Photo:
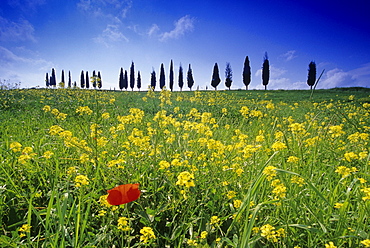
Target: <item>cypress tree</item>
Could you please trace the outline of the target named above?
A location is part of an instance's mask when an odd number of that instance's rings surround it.
[[[123,68],[121,67],[119,78],[119,87],[121,91],[122,91],[122,90],[124,87],[124,79]]]
[[[97,85],[100,90],[102,87],[102,80],[100,71],[98,71],[98,75],[97,76],[98,78]]]
[[[190,89],[191,90],[194,84],[194,81],[192,71],[190,63],[189,66],[187,74],[187,82],[188,86]]]
[[[46,87],[49,87],[50,83],[49,82],[49,78],[48,73],[46,73],[46,77],[45,81],[46,83]]]
[[[61,77],[61,85],[60,85],[63,89],[65,85],[65,83],[64,70],[62,70]]]
[[[154,90],[156,86],[156,74],[154,68],[153,69],[153,70],[151,74],[151,88]]]
[[[141,86],[141,75],[139,70],[138,72],[137,83],[137,87],[139,90],[140,92]]]
[[[127,92],[128,84],[128,75],[127,70],[125,70],[124,77],[124,87]]]
[[[220,77],[219,76],[219,72],[218,65],[216,62],[213,69],[213,72],[211,84],[215,89],[216,91],[217,89],[217,87],[221,81]]]
[[[169,86],[171,91],[173,91],[174,79],[173,65],[173,61],[171,59],[170,67],[169,82]]]
[[[90,80],[88,75],[88,71],[86,71],[86,78],[85,85],[88,90],[89,88],[89,84]]]
[[[94,78],[91,80],[93,88],[96,89],[97,85],[97,81],[95,77],[96,77],[96,73],[94,69],[93,72],[92,76]]]
[[[164,66],[162,62],[160,69],[160,79],[159,77],[160,89],[162,90],[165,86],[165,77]]]
[[[267,52],[265,52],[264,60],[262,70],[262,83],[265,87],[265,90],[267,90],[267,86],[269,82],[270,73],[269,68],[269,62]]]
[[[314,85],[316,81],[316,65],[314,61],[311,61],[309,65],[308,74],[307,84],[309,85],[311,90]]]
[[[68,88],[71,88],[72,86],[71,78],[71,74],[69,70],[69,74],[68,77],[69,75],[68,84]]]
[[[246,90],[248,90],[248,87],[251,81],[251,70],[249,58],[247,55],[244,62],[243,75],[242,73],[243,78],[243,82],[246,87]]]
[[[179,73],[178,79],[178,83],[180,90],[181,92],[184,84],[183,79],[183,69],[181,64],[180,62]]]
[[[130,69],[130,87],[132,90],[132,92],[135,85],[135,77],[134,66],[134,62],[132,62]]]
[[[82,69],[80,79],[80,85],[82,89],[85,87],[85,81],[84,72]]]
[[[226,65],[225,74],[225,86],[229,88],[229,91],[232,83],[232,70],[230,64],[231,63],[227,63]]]
[[[56,69],[52,68],[52,72],[50,85],[54,87],[56,87],[56,81],[55,70]]]

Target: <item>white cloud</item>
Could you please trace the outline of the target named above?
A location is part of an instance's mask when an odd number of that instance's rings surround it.
[[[127,42],[129,41],[127,37],[124,36],[122,32],[120,32],[119,27],[119,25],[116,25],[108,24],[105,30],[103,30],[102,34],[95,38],[93,38],[94,41],[98,43],[101,43],[109,47],[109,43],[114,42],[126,41]]]
[[[54,67],[54,64],[41,58],[30,57],[22,56],[16,54],[8,49],[4,47],[0,46],[0,64],[2,64],[0,70],[1,80],[9,80],[14,83],[22,82],[22,87],[28,87],[38,85],[44,86],[43,75],[45,75],[44,73],[50,70],[50,68]]]
[[[10,21],[0,16],[0,41],[29,41],[36,42],[36,38],[34,36],[34,28],[31,23],[24,19],[21,19],[17,22]]]
[[[117,19],[121,20],[126,17],[129,10],[131,9],[132,5],[132,0],[127,0],[121,1],[123,0],[81,0],[77,3],[77,7],[81,10],[85,12],[89,15],[92,15],[96,17],[100,17],[106,18],[112,20]]]
[[[175,27],[172,31],[163,33],[161,36],[160,40],[163,41],[170,39],[173,39],[178,38],[188,32],[192,31],[194,28],[194,18],[192,18],[188,15],[181,17],[179,20],[174,23]]]
[[[284,61],[289,61],[297,57],[295,54],[296,52],[295,50],[291,50],[287,52],[284,54],[280,56],[286,60]]]
[[[156,34],[159,30],[159,28],[157,24],[153,24],[152,26],[147,33],[149,35],[147,36],[152,36]]]

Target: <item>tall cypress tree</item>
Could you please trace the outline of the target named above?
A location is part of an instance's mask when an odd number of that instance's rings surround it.
[[[311,88],[315,85],[316,79],[316,65],[314,61],[311,61],[309,65],[308,74],[307,84],[309,85],[311,90],[313,89]]]
[[[90,81],[88,74],[88,71],[86,71],[86,78],[85,85],[88,90],[90,85],[89,83]]]
[[[121,91],[122,91],[122,90],[124,87],[124,79],[123,68],[121,67],[119,78],[119,87]]]
[[[80,85],[82,89],[85,87],[85,81],[84,72],[82,69],[80,79]]]
[[[65,85],[65,83],[64,70],[62,70],[61,77],[61,85],[60,85],[63,89]]]
[[[154,90],[156,86],[156,74],[154,68],[153,69],[153,70],[151,74],[151,88]]]
[[[49,81],[49,77],[48,73],[46,73],[46,77],[45,81],[46,83],[46,87],[49,87],[50,85]]]
[[[187,74],[187,82],[188,86],[190,89],[191,90],[194,84],[194,81],[192,71],[190,63],[189,66]]]
[[[72,86],[71,78],[71,74],[69,70],[68,78],[69,76],[68,83],[68,88],[71,88]]]
[[[184,84],[183,79],[183,69],[181,64],[180,62],[179,70],[178,83],[180,90],[181,92]]]
[[[102,87],[102,79],[100,71],[98,71],[98,76],[97,74],[98,80],[97,85],[100,90]]]
[[[56,69],[52,68],[52,72],[50,85],[54,87],[56,87],[56,79],[55,70]]]
[[[137,83],[137,87],[139,90],[140,92],[141,86],[141,75],[139,70],[138,72]]]
[[[170,67],[169,82],[169,86],[171,91],[173,91],[174,79],[173,65],[173,61],[171,59]]]
[[[232,82],[232,70],[230,64],[231,63],[227,63],[226,65],[225,74],[225,86],[230,89]]]
[[[247,55],[244,62],[243,75],[242,73],[243,78],[243,82],[246,87],[246,90],[248,90],[248,87],[251,81],[251,70],[249,58]]]
[[[164,66],[162,62],[160,69],[160,79],[159,77],[160,89],[162,90],[165,86],[165,77]]]
[[[132,92],[135,85],[135,75],[134,66],[134,62],[132,62],[130,69],[130,87],[132,90]]]
[[[124,87],[127,92],[128,84],[128,75],[127,70],[125,70],[124,77]]]
[[[212,81],[211,82],[212,87],[214,87],[216,91],[217,89],[217,87],[221,81],[220,77],[219,76],[219,72],[218,65],[216,62],[213,69]]]
[[[262,70],[262,83],[265,87],[265,90],[267,90],[267,86],[269,82],[270,73],[269,66],[269,62],[267,52],[265,52],[264,60]]]
[[[95,90],[97,86],[97,81],[95,77],[96,77],[96,73],[94,69],[93,72],[92,76],[94,79],[90,81],[92,81],[92,85]]]

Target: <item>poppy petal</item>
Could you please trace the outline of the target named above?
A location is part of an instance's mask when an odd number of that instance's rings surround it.
[[[128,203],[134,201],[138,199],[140,195],[139,184],[123,184],[125,185],[120,185],[110,190],[108,190],[108,194],[109,194],[107,198],[108,203],[112,205],[119,205]]]

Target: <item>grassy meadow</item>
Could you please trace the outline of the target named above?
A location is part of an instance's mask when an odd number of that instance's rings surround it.
[[[157,91],[139,92],[118,92],[72,89],[37,89],[0,91],[0,247],[241,247],[329,247],[370,247],[370,146],[370,90],[357,88],[307,91],[204,91],[182,92]],[[108,205],[106,191],[119,185],[140,183],[141,196],[135,201],[117,206]]]

